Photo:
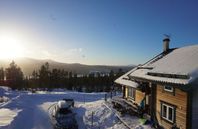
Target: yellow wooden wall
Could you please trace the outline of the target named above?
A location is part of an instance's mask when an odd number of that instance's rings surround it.
[[[160,100],[176,106],[176,122],[177,126],[181,129],[186,129],[187,115],[187,93],[182,91],[181,90],[176,88],[175,91],[175,95],[174,95],[163,90],[163,86],[158,85],[156,90],[156,105],[157,113],[156,111],[158,121],[160,125],[162,125],[165,129],[169,129],[173,126],[172,125],[164,120],[160,117],[161,107],[161,105]]]
[[[138,90],[136,90],[135,93],[135,99],[134,103],[140,104],[140,103],[143,99],[145,95],[146,94]],[[128,87],[126,87],[125,92],[125,98],[131,99],[128,97]]]
[[[140,104],[140,103],[143,99],[145,95],[146,94],[138,90],[136,90],[135,101],[135,103]]]
[[[129,97],[128,96],[128,87],[126,87],[125,90],[125,98]]]

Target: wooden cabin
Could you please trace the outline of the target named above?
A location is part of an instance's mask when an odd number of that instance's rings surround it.
[[[122,87],[123,91],[123,98],[132,103],[141,106],[141,103],[144,102],[144,108],[146,114],[150,115],[151,119],[155,124],[158,128],[171,129],[172,127],[176,127],[180,129],[198,129],[198,45],[188,46],[180,48],[176,48],[172,49],[169,48],[169,41],[171,41],[167,38],[163,40],[164,42],[164,47],[163,52],[153,58],[144,64],[138,66],[133,69],[114,81]]]

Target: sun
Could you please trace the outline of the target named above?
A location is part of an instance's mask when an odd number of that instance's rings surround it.
[[[9,34],[1,34],[0,37],[0,59],[14,59],[18,57],[23,57],[24,55],[23,50],[24,52],[23,47],[20,40],[17,36]]]

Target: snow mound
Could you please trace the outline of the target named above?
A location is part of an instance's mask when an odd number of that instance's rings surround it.
[[[10,100],[8,97],[4,96],[0,96],[0,103],[7,102]]]
[[[6,126],[10,124],[18,114],[21,110],[22,111],[23,110],[14,109],[16,110],[11,110],[6,108],[2,108],[1,110],[0,108],[0,128],[2,126]]]
[[[4,86],[0,86],[0,96],[5,96],[3,95],[7,94],[7,92],[11,90],[11,88]]]

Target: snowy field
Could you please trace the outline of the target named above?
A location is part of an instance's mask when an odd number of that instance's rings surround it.
[[[41,91],[36,93],[33,93],[25,91],[24,92],[20,91],[13,91],[8,88],[4,87],[0,87],[0,94],[1,98],[5,98],[5,102],[0,102],[0,129],[53,129],[49,117],[48,113],[48,109],[51,105],[64,98],[73,98],[75,101],[75,107],[73,110],[76,114],[76,118],[78,125],[79,129],[127,129],[127,127],[118,119],[116,115],[105,103],[104,98],[106,93],[83,93],[77,92],[59,91],[45,92]],[[93,123],[92,120],[92,112],[93,114]]]

